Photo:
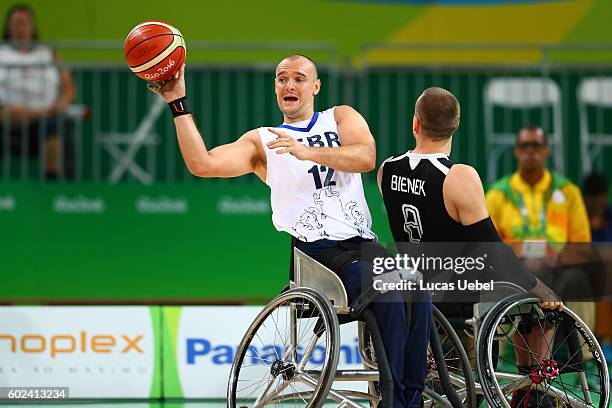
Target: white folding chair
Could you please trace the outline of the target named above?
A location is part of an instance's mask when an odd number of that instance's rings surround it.
[[[487,84],[484,90],[485,134],[487,157],[488,155],[487,168],[488,181],[492,182],[497,179],[497,170],[499,159],[504,151],[514,146],[516,138],[516,132],[500,132],[495,130],[494,123],[494,107],[517,110],[534,109],[540,108],[544,110],[545,119],[547,110],[552,108],[553,130],[548,131],[548,142],[551,148],[554,167],[559,173],[564,171],[562,114],[561,109],[561,93],[558,85],[551,78],[522,78],[504,77],[491,79]]]
[[[146,171],[135,161],[135,157],[141,147],[147,145],[154,145],[158,143],[159,137],[153,133],[155,124],[166,105],[164,101],[156,97],[152,103],[148,112],[142,120],[134,132],[119,132],[99,134],[97,138],[115,160],[109,179],[110,184],[116,184],[125,173],[129,172],[141,182],[144,184],[150,184],[154,181],[153,176]],[[123,150],[118,146],[122,145],[127,147]]]
[[[592,168],[592,164],[597,156],[601,153],[603,147],[612,146],[612,133],[606,133],[600,129],[596,132],[591,132],[589,128],[588,106],[593,106],[602,109],[612,109],[612,77],[601,77],[597,78],[589,78],[583,79],[579,85],[577,92],[577,98],[579,110],[580,130],[580,140],[581,158],[583,177],[591,172]]]

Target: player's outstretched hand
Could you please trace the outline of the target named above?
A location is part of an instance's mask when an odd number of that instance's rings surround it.
[[[171,102],[186,95],[184,75],[185,69],[185,64],[183,64],[180,69],[175,75],[174,77],[162,83],[152,84],[148,84],[147,87],[148,89],[157,94],[167,103]]]
[[[272,149],[279,148],[283,148],[275,151],[279,154],[289,153],[300,160],[308,160],[308,155],[310,148],[304,145],[295,139],[289,136],[285,133],[275,128],[268,128],[269,131],[275,134],[277,138],[267,144],[268,148]]]
[[[563,310],[563,303],[557,294],[549,287],[543,283],[540,279],[536,278],[536,286],[530,290],[531,292],[542,300],[539,306],[544,309]]]

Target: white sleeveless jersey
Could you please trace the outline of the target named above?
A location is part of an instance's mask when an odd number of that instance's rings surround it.
[[[38,45],[28,52],[20,52],[11,45],[5,44],[0,46],[0,104],[14,104],[36,109],[47,109],[53,105],[58,98],[60,86],[60,74],[58,68],[54,64],[54,56],[52,51],[49,47]]]
[[[272,219],[277,230],[287,232],[302,241],[309,242],[322,239],[343,240],[357,236],[373,240],[375,236],[371,229],[371,217],[365,197],[360,173],[347,173],[334,170],[310,161],[300,160],[288,153],[277,154],[275,149],[269,149],[266,145],[277,137],[266,128],[258,128],[267,159],[267,173],[266,182],[271,190]],[[280,129],[303,144],[313,147],[329,147],[333,148],[341,146],[334,114],[334,107],[323,112],[316,112],[311,120],[296,123],[280,125]]]

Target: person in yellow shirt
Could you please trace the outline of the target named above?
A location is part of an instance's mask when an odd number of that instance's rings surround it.
[[[589,221],[583,199],[578,187],[566,178],[545,168],[550,151],[544,131],[540,127],[527,126],[519,131],[514,151],[518,164],[517,172],[498,181],[492,185],[486,196],[487,207],[498,232],[504,242],[543,241],[558,249],[566,242],[591,242],[591,235]],[[518,256],[526,255],[519,250]],[[524,249],[519,246],[514,247]]]
[[[532,273],[541,278],[552,269],[554,263],[575,263],[575,250],[566,250],[565,244],[570,242],[581,243],[592,242],[589,221],[580,189],[566,178],[545,168],[550,152],[546,135],[542,128],[534,126],[525,126],[518,131],[514,152],[519,168],[514,174],[504,177],[492,185],[486,195],[486,204],[492,220],[502,240],[510,245]],[[594,302],[566,302],[568,307],[578,313],[587,324],[592,327],[594,323]],[[516,350],[518,364],[528,367],[535,363],[526,353]],[[545,345],[540,338],[542,333],[529,333],[528,343]],[[553,333],[547,333],[547,337],[552,337]]]

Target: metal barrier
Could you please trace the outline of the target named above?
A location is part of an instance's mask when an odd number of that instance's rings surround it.
[[[579,155],[584,142],[598,152],[609,142],[594,145],[588,135],[601,136],[612,132],[611,125],[604,118],[611,108],[606,98],[597,98],[597,88],[589,87],[589,98],[579,98],[582,80],[612,77],[612,64],[570,64],[562,62],[564,49],[556,47],[523,46],[536,61],[509,65],[467,65],[438,58],[430,64],[385,63],[380,60],[380,44],[365,46],[356,67],[339,67],[336,49],[328,46],[311,46],[314,53],[329,53],[330,57],[318,68],[323,88],[316,101],[316,108],[321,109],[337,104],[350,104],[364,114],[377,141],[378,161],[406,150],[413,145],[411,126],[414,102],[423,89],[429,86],[442,86],[452,91],[459,99],[462,106],[462,123],[453,140],[453,160],[474,165],[489,180],[514,168],[511,146],[507,141],[523,123],[539,124],[559,138],[560,148],[554,152],[558,169],[578,182],[591,167],[611,173],[612,162],[609,151],[603,151],[594,162],[588,154]],[[60,179],[106,183],[130,182],[148,184],[156,182],[190,183],[196,180],[186,169],[181,158],[169,112],[123,64],[70,64],[78,96],[69,114],[58,117],[57,128],[65,147],[60,156]],[[270,58],[267,63],[220,66],[189,64],[187,76],[189,94],[198,124],[209,147],[233,141],[249,129],[261,126],[274,126],[282,121],[273,90],[274,59]],[[42,119],[38,127],[27,123],[10,124],[3,109],[0,140],[0,180],[45,180],[44,153],[40,148],[36,155],[28,154],[30,141],[43,144],[49,119]],[[492,103],[489,83],[498,78],[517,80],[546,80],[552,87],[542,87],[539,95],[533,93],[533,82],[515,95],[507,95],[511,103],[507,105]],[[384,53],[436,53],[433,45],[386,45]],[[451,58],[458,52],[473,53],[483,50],[518,52],[518,46],[455,46]],[[190,52],[232,52],[228,44],[193,44]],[[26,135],[34,126],[38,134],[34,137],[18,139],[21,149],[9,150],[11,127]],[[281,55],[308,48],[304,44],[293,48],[283,44],[271,44],[267,51]],[[494,159],[490,159],[492,148],[498,142],[494,135],[506,135],[505,147]],[[571,51],[612,54],[612,46],[593,46]],[[219,179],[218,183],[249,182],[255,180],[253,175],[234,181]],[[247,52],[261,51],[261,47],[243,47],[232,45],[237,49],[248,48]],[[113,41],[100,47],[110,49],[118,45]],[[544,104],[525,103],[536,99],[548,102]],[[92,114],[86,121],[83,115],[84,108]],[[497,92],[495,102],[505,97]],[[591,103],[601,100],[607,103]]]

